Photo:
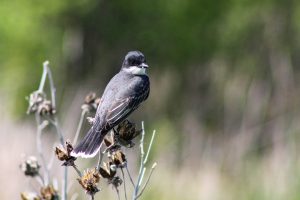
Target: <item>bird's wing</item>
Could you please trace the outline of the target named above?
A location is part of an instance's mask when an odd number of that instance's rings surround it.
[[[118,123],[123,120],[140,105],[141,102],[145,100],[148,96],[149,92],[149,87],[145,87],[137,93],[128,97],[121,99],[116,99],[111,105],[106,115],[106,122],[111,125],[114,126]]]
[[[136,100],[136,98],[132,97],[127,97],[127,98],[115,101],[114,103],[108,111],[106,117],[106,122],[109,124],[115,126],[113,125],[117,123],[121,120],[127,117],[131,112],[135,110],[140,102],[135,102]],[[133,104],[137,104],[137,106],[136,106]]]

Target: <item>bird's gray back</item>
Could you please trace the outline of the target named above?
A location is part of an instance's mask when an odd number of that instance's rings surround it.
[[[123,118],[128,116],[131,112],[137,108],[141,102],[148,98],[150,86],[149,83],[149,79],[147,75],[138,75],[140,76],[130,74],[121,70],[121,71],[112,78],[106,87],[102,96],[101,101],[97,109],[97,113],[95,117],[95,122],[93,127],[98,131],[104,130],[105,131],[109,130],[119,123]],[[115,113],[109,113],[116,108],[115,112],[122,108],[118,108],[119,104],[124,103],[122,102],[126,103],[126,106],[132,108],[124,116],[120,116],[120,119],[116,120],[111,120],[110,114],[111,115]],[[134,99],[138,97],[140,99]]]

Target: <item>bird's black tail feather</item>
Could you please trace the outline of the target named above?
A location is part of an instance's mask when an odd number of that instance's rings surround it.
[[[96,155],[100,148],[104,137],[106,134],[100,131],[97,131],[92,127],[88,132],[81,142],[75,147],[71,153],[71,156],[77,157],[81,157],[86,158],[93,157]]]

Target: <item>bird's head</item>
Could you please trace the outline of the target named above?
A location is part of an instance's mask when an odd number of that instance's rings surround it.
[[[131,51],[129,52],[128,52],[124,59],[122,66],[122,70],[135,75],[144,75],[146,74],[146,70],[148,67],[147,63],[146,65],[146,60],[144,54],[139,51]]]

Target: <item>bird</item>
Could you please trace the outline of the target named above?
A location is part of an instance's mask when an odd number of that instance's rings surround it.
[[[127,118],[132,112],[138,108],[140,104],[148,98],[150,91],[150,82],[146,71],[149,66],[146,62],[145,56],[142,52],[135,50],[137,51],[129,51],[124,58],[121,69],[109,82],[106,86],[96,111],[92,126],[79,144],[75,146],[71,153],[71,156],[87,158],[94,157],[100,149],[103,139],[108,132]]]

